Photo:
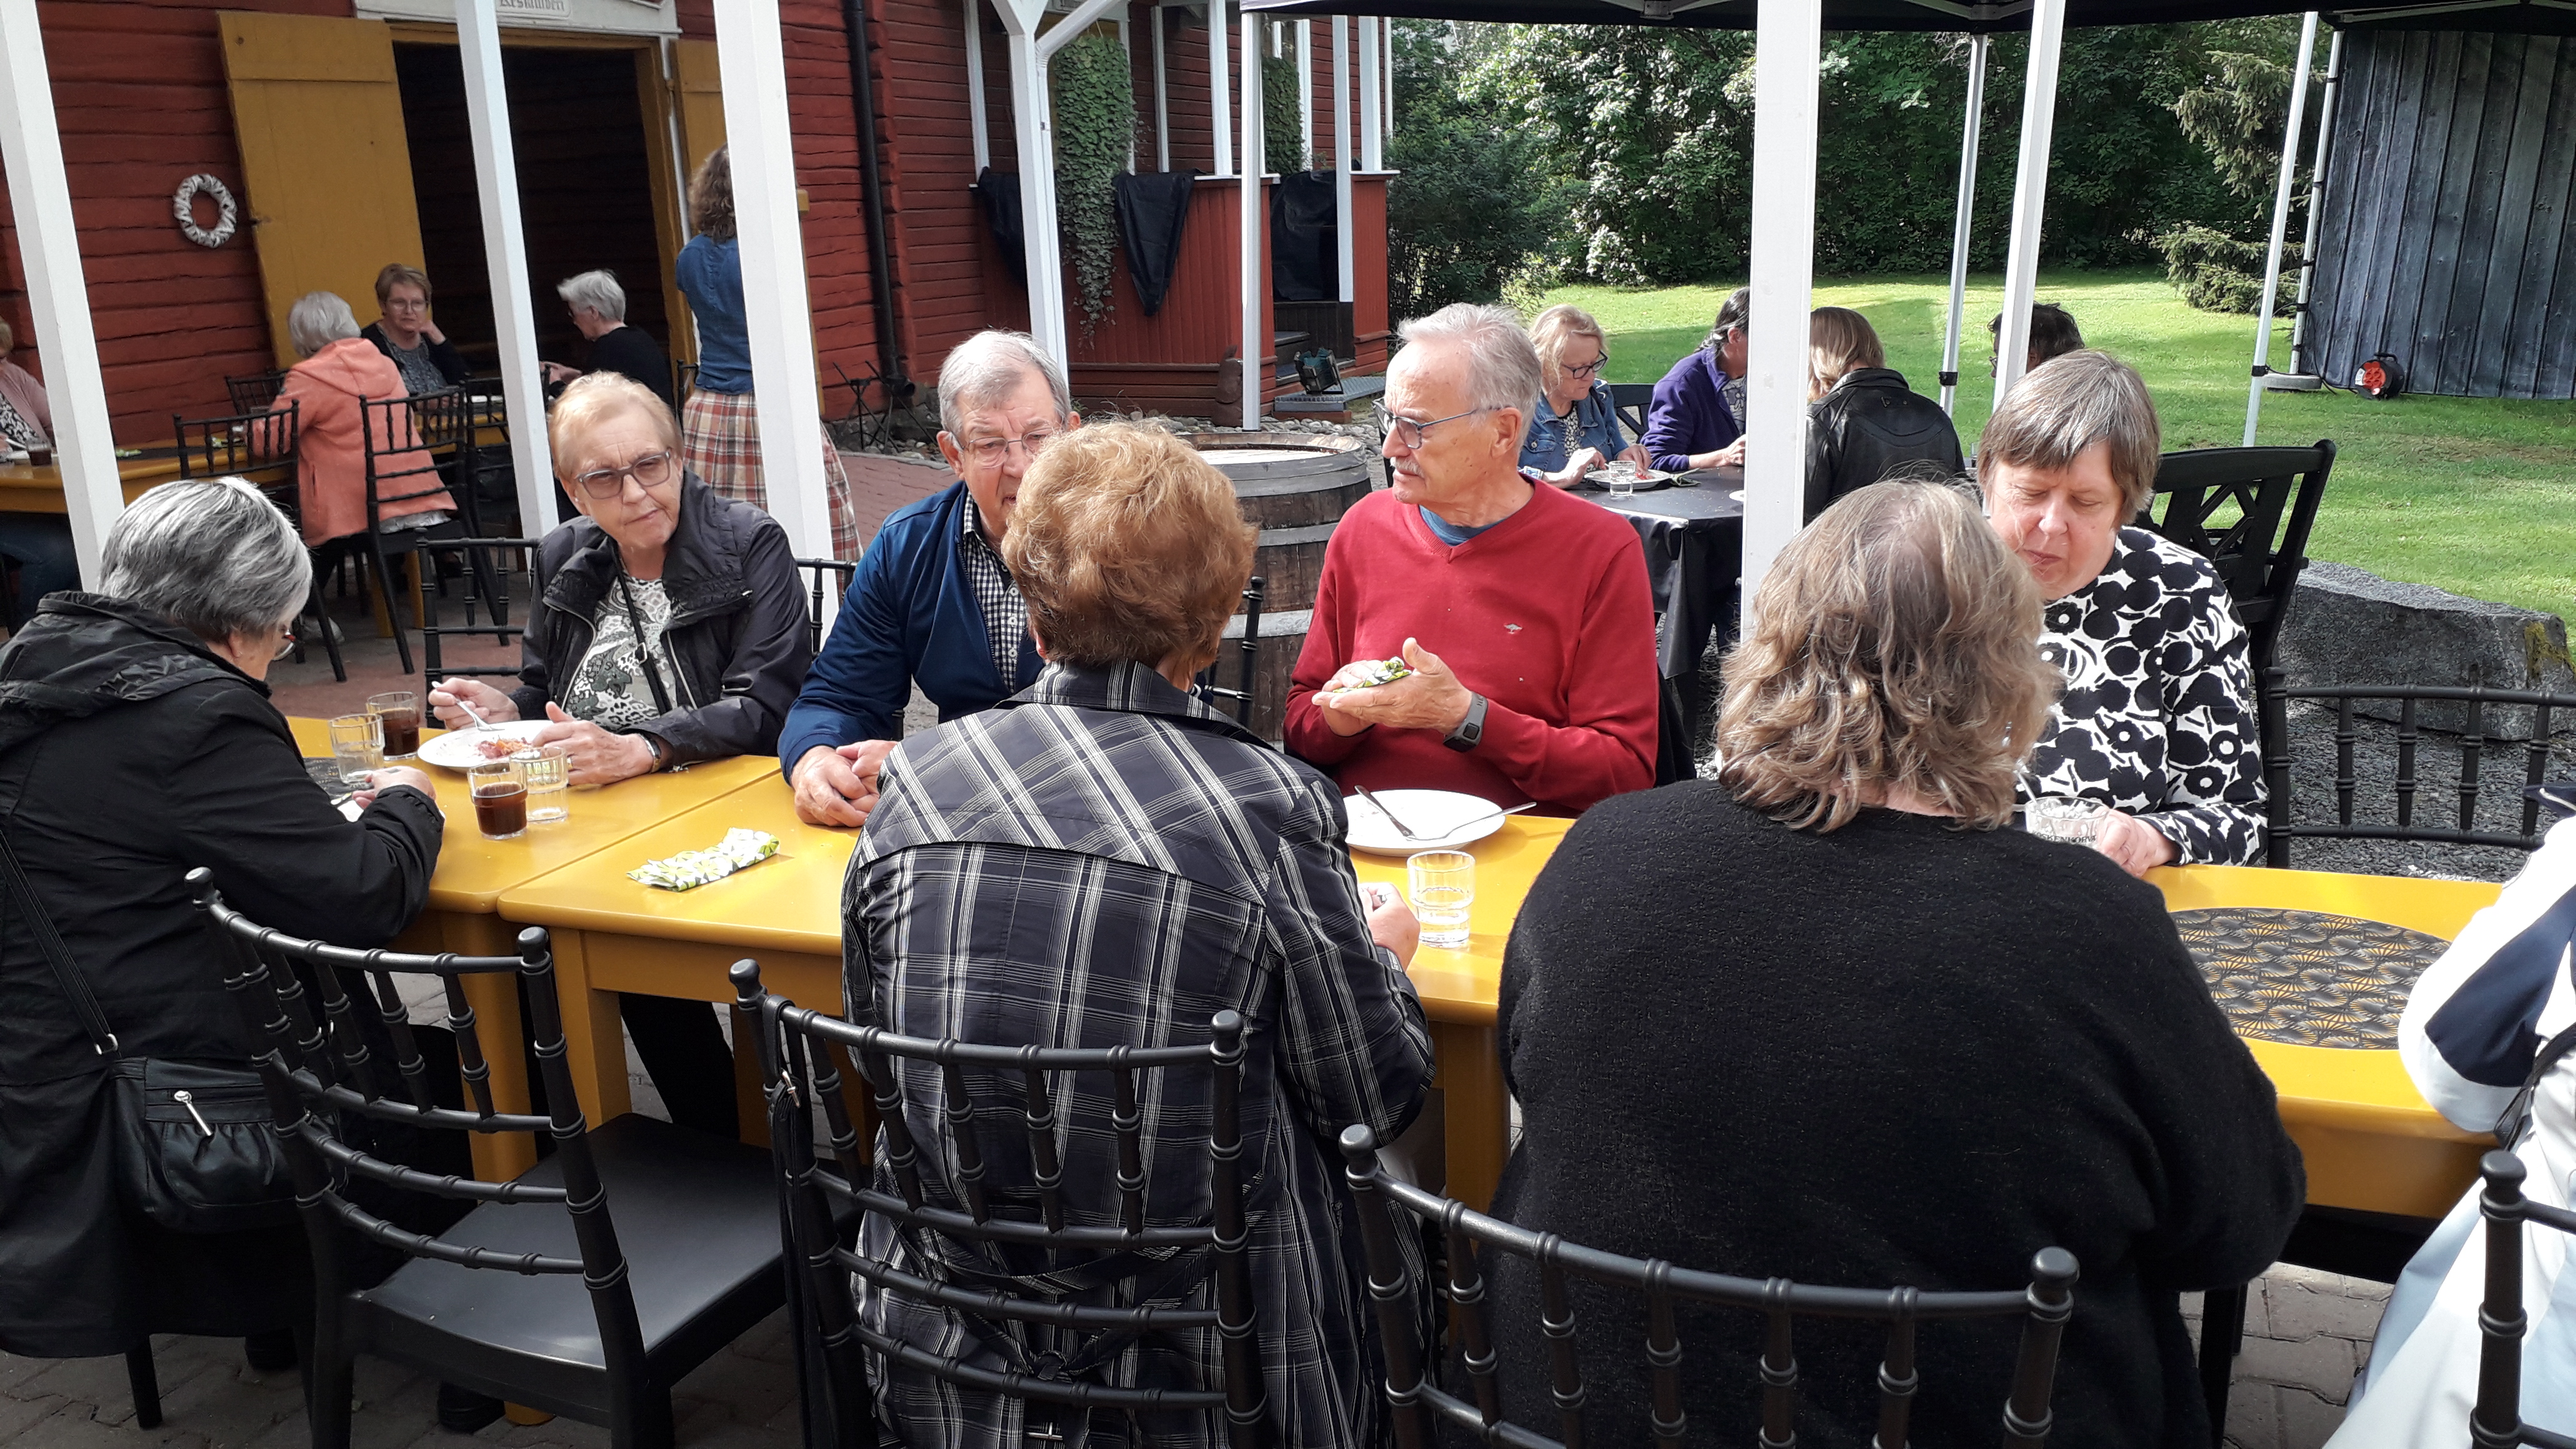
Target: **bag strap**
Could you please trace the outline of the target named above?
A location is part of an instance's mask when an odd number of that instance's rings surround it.
[[[2576,1047],[2576,1026],[2570,1026],[2550,1038],[2538,1051],[2531,1071],[2497,1120],[2494,1132],[2503,1148],[2512,1149],[2529,1129],[2533,1112],[2532,1102],[2541,1079]]]
[[[0,831],[0,883],[5,883],[7,894],[26,919],[41,948],[51,964],[65,997],[69,1000],[99,1055],[112,1059],[122,1055],[118,1040],[109,1027],[84,974],[73,960],[48,911],[37,898],[5,833]]]

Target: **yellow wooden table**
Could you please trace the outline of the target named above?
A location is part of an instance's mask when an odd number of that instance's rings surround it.
[[[59,465],[0,464],[0,511],[67,515],[68,508]],[[131,504],[152,487],[178,478],[181,463],[176,456],[118,460],[118,469],[126,503]],[[160,444],[154,450],[175,450],[175,444]]]
[[[2487,1134],[2463,1132],[2441,1117],[2418,1092],[2395,1050],[2359,1050],[2293,1045],[2247,1038],[2247,1046],[2275,1085],[2282,1119],[2305,1156],[2309,1204],[2436,1219],[2448,1212],[2477,1174],[2478,1157],[2495,1144]],[[2151,871],[2149,880],[2164,892],[2169,910],[2259,906],[2327,912],[2400,926],[2453,940],[2473,914],[2498,899],[2498,884],[2197,865]]]
[[[425,911],[394,944],[402,950],[493,956],[516,954],[516,925],[498,914],[503,892],[615,845],[651,826],[777,772],[773,757],[744,757],[696,765],[684,771],[645,776],[601,788],[570,791],[567,820],[531,826],[519,839],[486,841],[479,833],[464,775],[425,765],[448,823]],[[491,1070],[495,1107],[502,1111],[526,1111],[529,1103],[516,991],[508,977],[485,975],[465,979]],[[533,1141],[523,1134],[476,1137],[476,1169],[487,1177],[511,1178],[535,1162]],[[327,721],[300,717],[291,721],[300,748],[309,758],[330,756]],[[442,732],[424,729],[424,740]]]

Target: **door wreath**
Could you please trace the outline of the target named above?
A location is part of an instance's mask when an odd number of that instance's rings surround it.
[[[207,248],[219,248],[231,239],[237,228],[237,203],[226,184],[212,174],[189,175],[179,186],[173,197],[173,212],[181,232],[191,242]],[[198,226],[193,208],[194,199],[200,194],[208,195],[217,206],[219,214],[215,225],[210,229]]]

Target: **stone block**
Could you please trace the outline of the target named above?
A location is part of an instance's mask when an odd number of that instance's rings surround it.
[[[2339,1426],[2346,1412],[2342,1406],[2297,1389],[2284,1388],[2277,1391],[2279,1433],[2283,1449],[2321,1449]]]
[[[2304,1389],[2338,1405],[2348,1397],[2356,1368],[2355,1344],[2343,1338],[2322,1335],[2297,1341],[2247,1336],[2235,1364],[2235,1379],[2240,1386],[2250,1381]]]
[[[2269,1385],[2247,1381],[2240,1375],[2231,1386],[2223,1435],[2224,1444],[2230,1449],[2281,1449],[2277,1403],[2278,1390]]]
[[[2314,561],[2302,572],[2285,617],[2276,660],[2289,686],[2470,686],[2576,695],[2576,672],[2570,668],[2566,627],[2559,616],[2385,579],[2352,566]],[[2532,712],[2527,708],[2489,707],[2483,725],[2490,737],[2528,739]],[[2427,701],[2419,707],[2418,721],[2427,728],[2459,733],[2467,722],[2465,705]],[[2361,704],[2359,710],[2373,718],[2397,721],[2401,705],[2390,701]],[[2576,719],[2553,720],[2553,731],[2576,727]]]

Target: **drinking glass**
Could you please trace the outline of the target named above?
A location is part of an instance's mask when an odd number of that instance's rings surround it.
[[[385,757],[389,759],[408,759],[417,757],[421,724],[420,697],[416,692],[389,692],[370,696],[366,703],[367,711],[382,718],[382,740]]]
[[[513,759],[522,767],[527,797],[526,819],[530,824],[560,821],[568,817],[569,760],[567,747],[561,744],[532,745],[515,753]]]
[[[1606,468],[1606,486],[1609,493],[1616,497],[1632,496],[1639,477],[1637,465],[1632,461],[1624,461],[1610,463]]]
[[[2028,833],[2044,838],[2091,848],[2095,845],[2108,808],[2094,800],[2064,797],[2039,797],[2031,800],[2024,810]]]
[[[342,782],[351,787],[364,786],[370,774],[384,764],[383,739],[379,717],[371,713],[338,716],[329,721],[329,730],[333,753]]]
[[[1474,856],[1464,851],[1444,850],[1417,853],[1407,858],[1409,902],[1421,926],[1420,944],[1452,950],[1465,947],[1469,942],[1471,909],[1474,898]]]
[[[527,782],[523,762],[515,758],[480,762],[467,771],[479,830],[485,839],[500,840],[516,838],[525,833],[529,814]]]

